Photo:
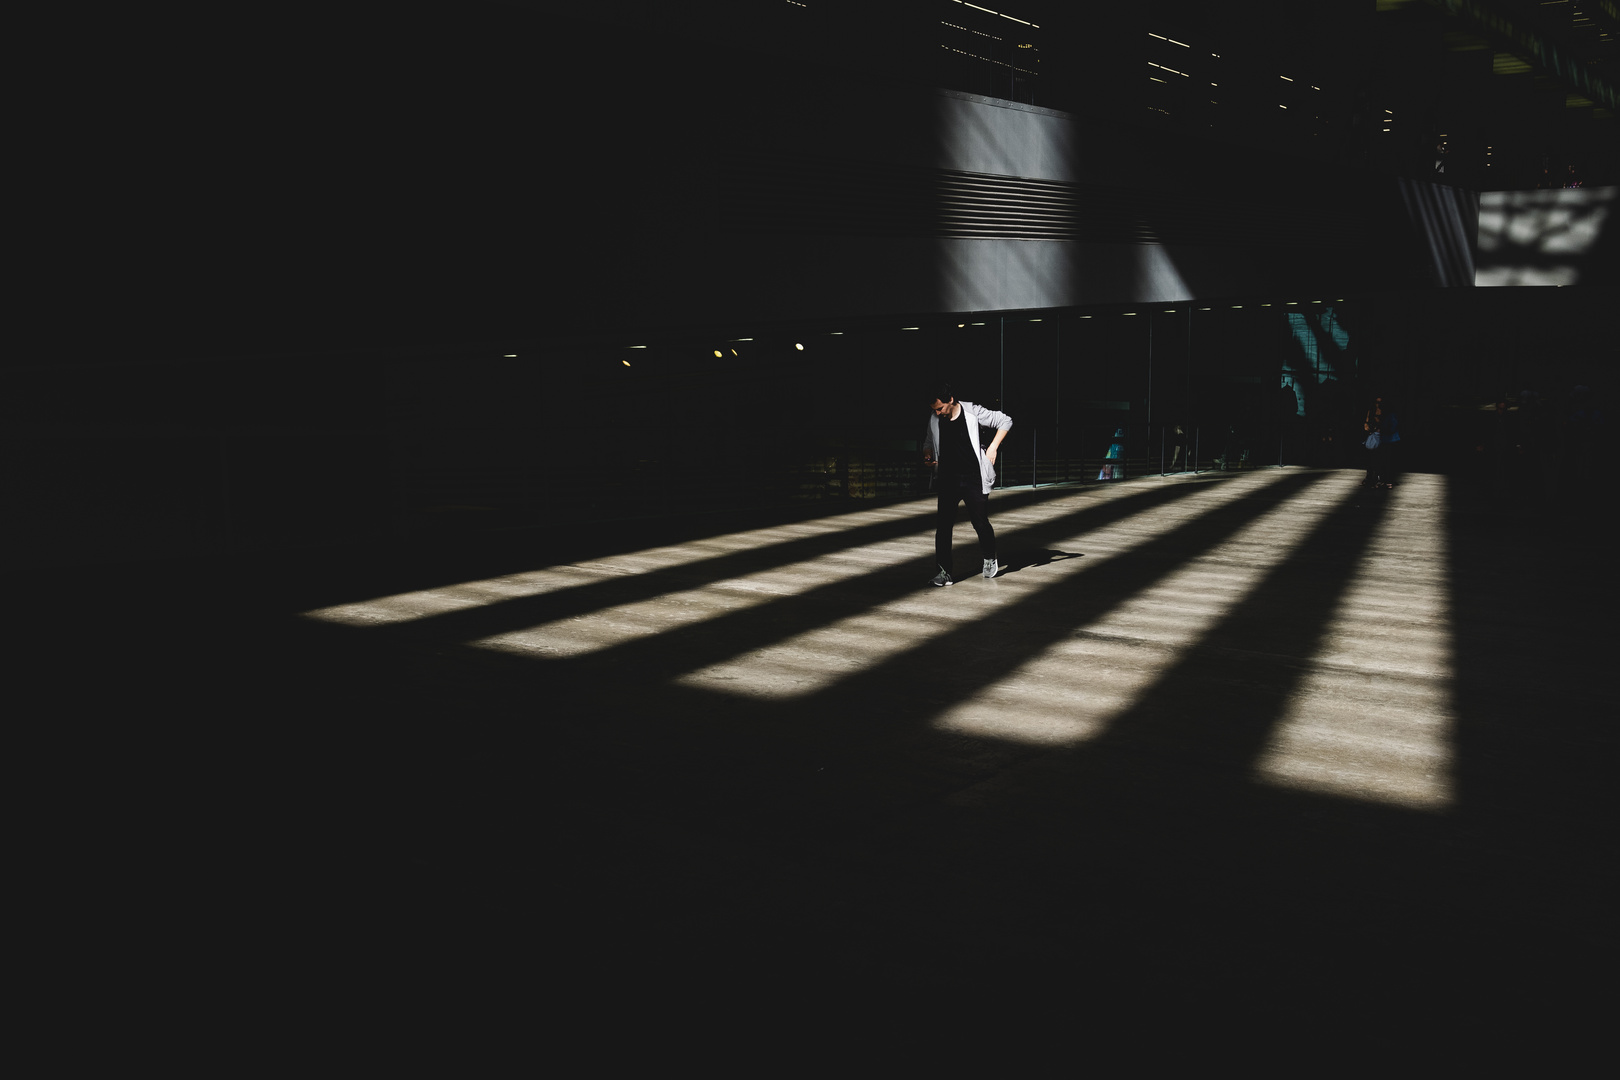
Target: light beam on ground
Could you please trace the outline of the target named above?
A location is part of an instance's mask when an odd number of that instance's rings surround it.
[[[1058,547],[1084,556],[1051,563],[1034,572],[1014,573],[990,582],[976,576],[945,589],[921,589],[904,597],[682,676],[678,682],[710,690],[775,699],[788,699],[819,691],[857,672],[910,649],[923,648],[929,640],[990,616],[998,608],[1015,603],[1076,574],[1094,573],[1116,557],[1281,478],[1281,472],[1265,472],[1230,481],[1208,483],[1194,494],[1062,540]],[[1090,491],[1010,513],[991,513],[999,535],[1055,517],[1102,499],[1123,497],[1131,490],[1118,488],[1100,492]],[[970,526],[959,523],[953,541],[959,550],[974,551],[976,542]],[[931,551],[931,536],[922,540]]]
[[[1153,686],[1229,612],[1236,608],[1274,567],[1281,564],[1322,519],[1356,491],[1354,481],[1346,477],[1312,487],[1261,516],[1216,547],[1201,554],[1004,677],[942,713],[934,722],[941,728],[961,733],[1039,745],[1076,743],[1095,737]],[[1231,485],[1236,493],[1252,491],[1247,485]]]
[[[1452,748],[1454,723],[1452,633],[1446,579],[1449,569],[1444,513],[1445,478],[1431,475],[1410,475],[1390,493],[1390,510],[1361,559],[1354,578],[1335,611],[1310,670],[1299,685],[1255,768],[1264,782],[1307,791],[1428,810],[1442,810],[1453,801]]]

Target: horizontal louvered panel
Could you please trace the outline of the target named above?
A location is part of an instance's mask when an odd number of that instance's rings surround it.
[[[726,232],[1019,239],[1233,246],[1354,246],[1366,242],[1367,229],[1352,213],[1279,204],[1241,203],[1148,190],[772,155],[738,153],[725,163],[720,189],[719,222]]]

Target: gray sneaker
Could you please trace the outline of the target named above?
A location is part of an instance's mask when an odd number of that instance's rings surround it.
[[[954,582],[949,572],[941,568],[936,576],[931,580],[930,584],[939,587],[952,585]]]
[[[999,565],[996,559],[983,560],[983,577],[987,579],[993,579],[997,574],[999,570]]]

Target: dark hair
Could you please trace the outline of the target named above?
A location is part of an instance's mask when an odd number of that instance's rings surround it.
[[[936,384],[936,393],[933,399],[943,403],[948,403],[954,400],[954,389],[951,383],[947,382]]]

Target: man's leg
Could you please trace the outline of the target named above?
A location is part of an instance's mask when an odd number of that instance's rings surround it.
[[[936,537],[936,565],[948,574],[952,574],[952,534],[955,521],[957,505],[962,496],[956,485],[946,481],[940,484],[937,496]]]
[[[966,503],[970,520],[978,536],[980,556],[983,563],[986,578],[994,576],[997,558],[995,534],[988,518],[988,496],[975,484],[974,488],[962,492],[961,496]]]

